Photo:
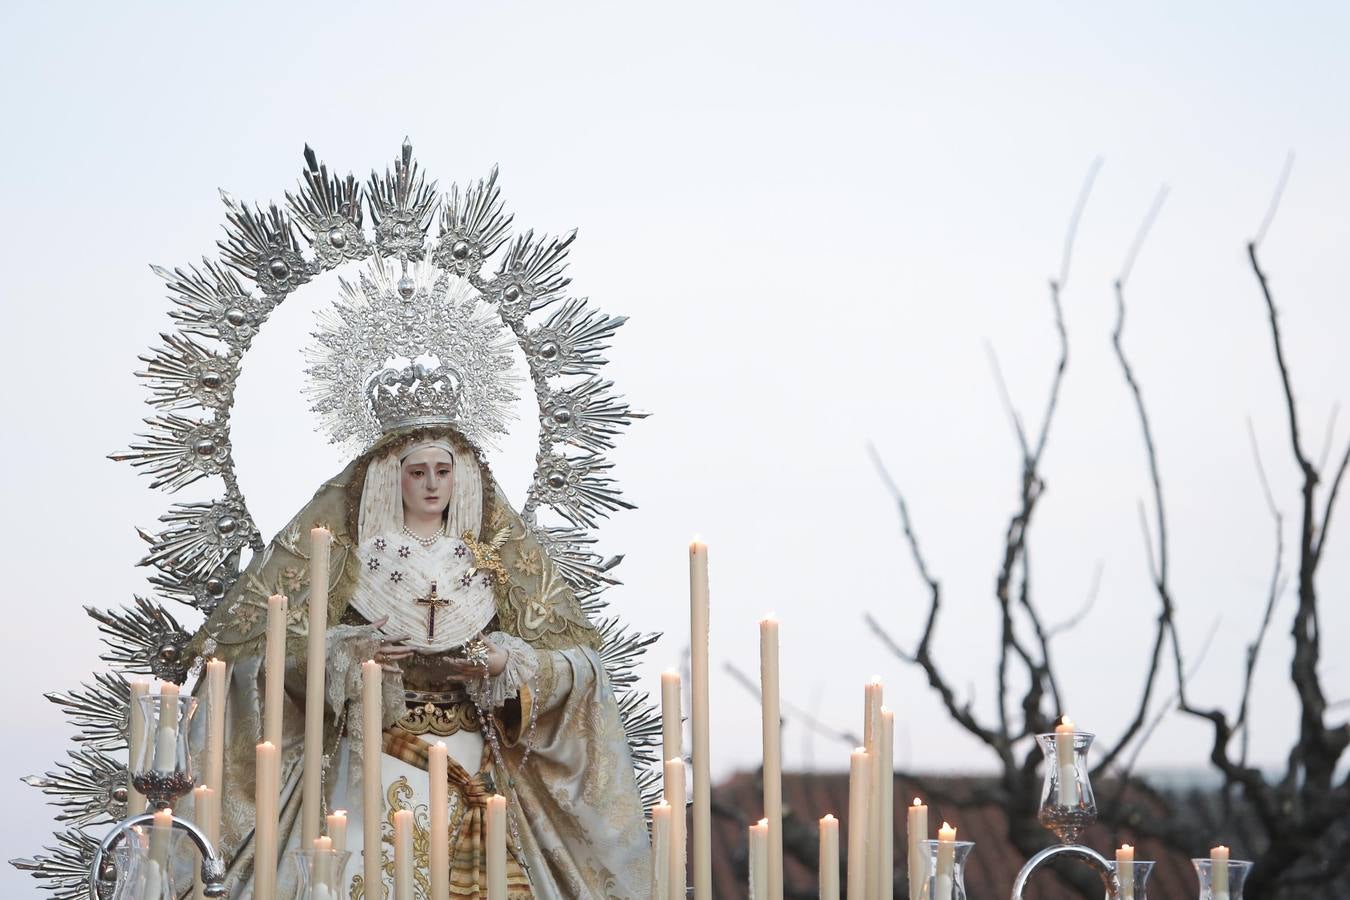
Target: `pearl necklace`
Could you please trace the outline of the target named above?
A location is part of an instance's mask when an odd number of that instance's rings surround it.
[[[441,537],[441,533],[438,532],[429,537],[423,537],[413,532],[404,524],[403,529],[404,534],[416,541],[424,547],[430,547],[436,543]]]

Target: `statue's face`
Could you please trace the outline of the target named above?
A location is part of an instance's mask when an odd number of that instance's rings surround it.
[[[427,447],[416,450],[401,463],[401,485],[405,514],[413,513],[420,517],[438,516],[444,513],[450,501],[453,488],[453,458],[446,450],[434,447]]]

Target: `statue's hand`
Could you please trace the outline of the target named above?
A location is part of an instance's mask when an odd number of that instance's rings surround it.
[[[507,651],[490,641],[481,631],[477,639],[481,641],[487,649],[487,674],[494,677],[504,672],[509,658]],[[462,659],[452,658],[447,662],[453,677],[462,680],[468,680],[483,677],[483,665]]]
[[[382,635],[379,647],[375,654],[375,660],[380,663],[385,671],[399,671],[398,661],[408,658],[414,653],[413,649],[402,644],[411,636],[407,635]],[[378,631],[382,627],[389,621],[386,615],[370,623],[372,628]]]

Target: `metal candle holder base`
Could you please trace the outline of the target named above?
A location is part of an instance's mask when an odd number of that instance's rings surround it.
[[[1102,880],[1106,897],[1114,900],[1120,896],[1120,886],[1114,870],[1108,860],[1092,848],[1077,844],[1060,844],[1044,849],[1027,861],[1019,872],[1013,886],[1011,897],[1015,900],[1022,900],[1025,887],[1033,873],[1042,865],[1053,859],[1066,856],[1081,859],[1096,869]]]
[[[138,826],[153,826],[155,813],[147,811],[127,818],[116,825],[103,840],[95,851],[90,869],[89,883],[90,897],[97,898],[107,896],[117,879],[116,868],[110,863],[105,866],[104,859],[125,836],[129,829]],[[173,817],[172,826],[185,832],[197,847],[201,855],[201,876],[204,896],[210,898],[228,898],[229,891],[225,884],[225,861],[223,855],[214,847],[201,829],[189,820]]]

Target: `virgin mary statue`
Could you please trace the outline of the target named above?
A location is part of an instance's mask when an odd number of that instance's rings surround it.
[[[470,357],[390,364],[364,379],[360,398],[378,434],[356,459],[328,481],[247,566],[236,584],[195,636],[189,651],[229,662],[222,839],[232,897],[251,898],[255,817],[255,745],[261,738],[266,610],[271,594],[289,597],[280,795],[281,899],[297,897],[297,877],[283,854],[300,846],[305,708],[324,703],[324,811],[348,810],[349,848],[356,850],[337,895],[355,900],[393,896],[393,812],[414,811],[415,897],[430,897],[428,747],[442,740],[449,750],[450,894],[457,898],[486,898],[485,803],[494,792],[507,796],[509,898],[646,898],[649,894],[650,858],[640,798],[616,699],[599,654],[600,638],[549,556],[493,479],[474,440],[474,415],[488,415],[475,381],[484,375]],[[311,527],[331,530],[325,697],[305,696]],[[380,809],[363,809],[360,663],[376,658],[384,668]],[[360,834],[369,816],[379,817],[382,836],[382,886],[364,883]],[[454,304],[441,275],[437,291],[419,291],[418,299]],[[420,315],[419,321],[448,328],[444,317]],[[204,716],[198,718],[193,743],[204,742]],[[363,288],[380,293],[381,285],[363,280]]]

